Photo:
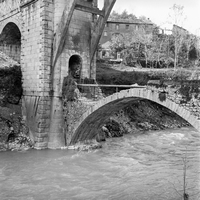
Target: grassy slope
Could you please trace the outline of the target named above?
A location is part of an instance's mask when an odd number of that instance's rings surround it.
[[[140,69],[135,68],[122,65],[113,65],[102,63],[97,63],[97,82],[101,84],[114,84],[129,85],[137,83],[139,85],[146,85],[148,81],[149,80],[153,79],[158,80],[172,80],[174,81],[190,79],[192,76],[192,79],[197,79],[200,75],[200,69],[179,69],[175,70],[171,68],[167,69],[150,69],[146,68]]]

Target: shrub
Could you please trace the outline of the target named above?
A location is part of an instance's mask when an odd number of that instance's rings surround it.
[[[21,67],[16,65],[12,67],[0,68],[0,92],[2,97],[3,95],[3,101],[6,102],[14,104],[18,104],[21,98],[22,94],[22,76]]]

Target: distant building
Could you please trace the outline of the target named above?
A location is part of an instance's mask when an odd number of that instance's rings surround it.
[[[189,31],[185,29],[184,28],[174,24],[173,26],[172,33],[173,35],[177,34],[181,35],[185,35],[189,34]]]
[[[167,35],[172,35],[172,30],[171,29],[158,27],[157,30],[158,28],[158,34]]]
[[[115,19],[109,18],[105,26],[100,42],[101,45],[109,41],[111,41],[112,37],[114,37],[117,35],[122,35],[126,33],[130,33],[137,30],[142,29],[148,34],[152,33],[154,28],[154,24],[151,21],[147,20],[146,21],[138,19],[137,18],[133,20],[134,19],[128,20],[130,19]]]
[[[137,19],[115,19],[109,18],[105,26],[100,42],[101,50],[105,53],[100,52],[99,56],[102,57],[108,57],[110,56],[109,52],[109,48],[108,44],[111,42],[113,37],[119,36],[123,36],[124,34],[131,33],[135,31],[142,30],[147,34],[152,34],[154,30],[155,26],[150,20],[142,20],[135,18]]]

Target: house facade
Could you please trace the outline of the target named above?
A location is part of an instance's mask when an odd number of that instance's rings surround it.
[[[101,50],[99,55],[100,55],[101,58],[110,56],[109,51],[109,45],[114,37],[123,37],[123,35],[128,33],[132,33],[136,31],[142,30],[147,34],[152,34],[155,28],[155,25],[149,20],[144,21],[136,18],[137,19],[115,19],[109,18],[107,21],[102,35],[100,41]]]

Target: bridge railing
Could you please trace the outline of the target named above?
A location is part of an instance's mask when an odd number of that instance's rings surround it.
[[[85,98],[89,99],[93,101],[96,101],[118,92],[122,90],[124,90],[132,88],[146,88],[146,86],[141,86],[136,84],[132,85],[116,85],[98,84],[77,84],[80,94],[80,98]]]

